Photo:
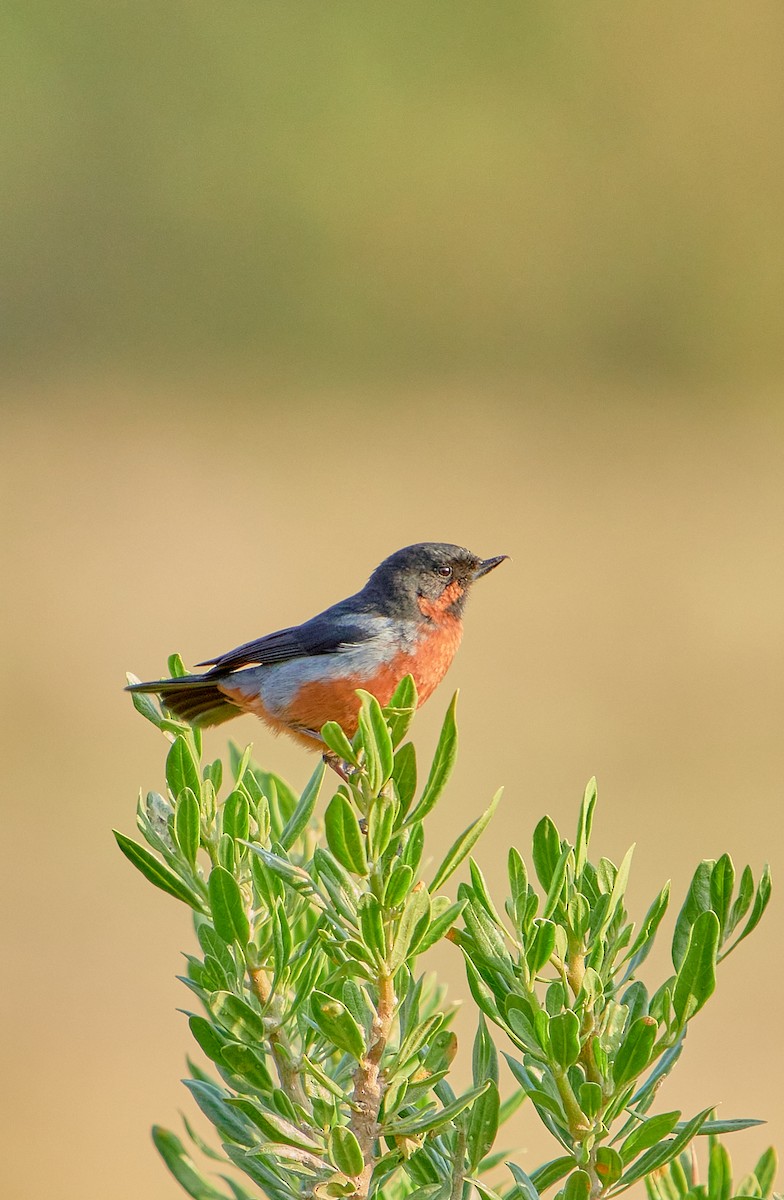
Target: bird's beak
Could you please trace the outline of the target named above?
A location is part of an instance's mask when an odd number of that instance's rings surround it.
[[[473,572],[472,579],[475,580],[485,575],[494,569],[510,556],[505,555],[501,555],[480,562]]]

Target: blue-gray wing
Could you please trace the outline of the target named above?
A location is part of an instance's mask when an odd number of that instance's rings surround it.
[[[329,610],[300,625],[283,629],[242,645],[218,657],[196,664],[211,667],[209,674],[220,674],[255,665],[271,665],[297,659],[335,653],[346,647],[369,641],[376,633],[376,622],[370,614],[355,612],[340,612],[338,605],[333,610]]]

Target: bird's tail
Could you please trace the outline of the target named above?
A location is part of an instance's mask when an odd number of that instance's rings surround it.
[[[138,693],[150,693],[158,696],[163,706],[177,718],[199,727],[216,725],[238,716],[243,711],[221,692],[213,676],[205,675],[188,675],[177,678],[129,684],[126,690]]]

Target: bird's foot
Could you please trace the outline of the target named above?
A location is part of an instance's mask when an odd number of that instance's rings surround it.
[[[335,771],[344,782],[348,782],[355,772],[357,768],[341,759],[339,755],[331,751],[326,751],[323,755],[323,760],[331,769]]]

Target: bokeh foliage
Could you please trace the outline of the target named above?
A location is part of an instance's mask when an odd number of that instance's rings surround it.
[[[338,378],[406,372],[505,373],[528,369],[625,370],[699,380],[767,375],[783,365],[778,315],[784,304],[780,259],[784,238],[780,76],[781,8],[772,0],[685,6],[670,0],[656,6],[564,3],[422,4],[215,3],[193,0],[128,5],[34,0],[3,6],[0,52],[4,317],[0,345],[9,361],[156,364],[226,360]]]

